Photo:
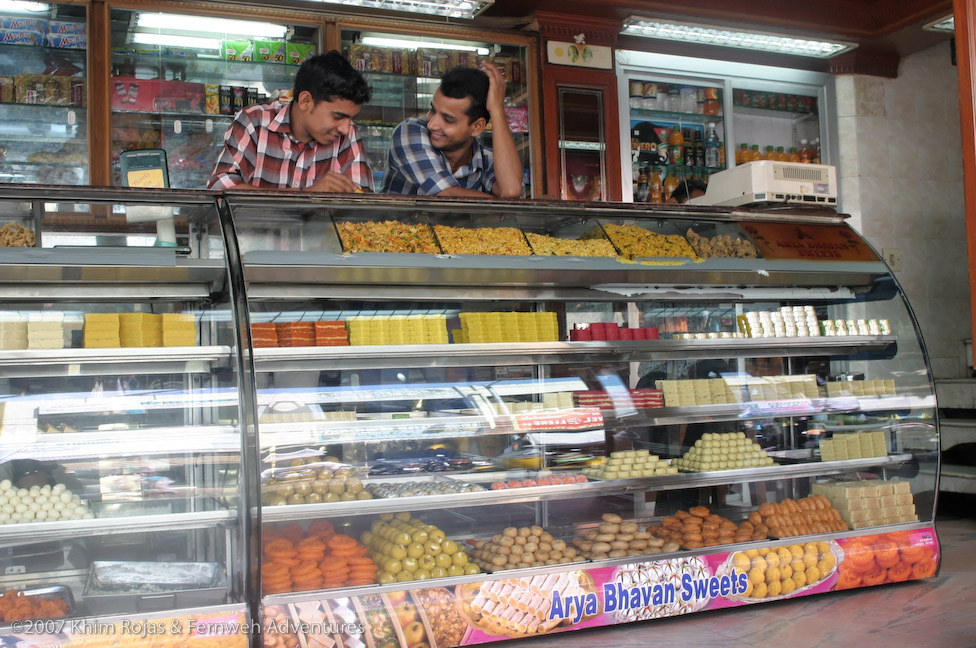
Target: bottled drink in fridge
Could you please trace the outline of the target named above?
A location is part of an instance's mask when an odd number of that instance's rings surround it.
[[[705,138],[705,167],[716,167],[720,166],[719,139],[716,131],[716,127],[715,123],[709,123]]]
[[[812,143],[811,150],[811,163],[817,164],[821,164],[821,157],[820,142],[819,138],[815,138]]]
[[[801,139],[800,144],[801,144],[800,148],[798,152],[799,156],[799,161],[803,163],[810,163],[811,159],[811,152],[806,139]]]
[[[677,127],[672,130],[669,138],[670,148],[670,163],[676,165],[684,165],[684,137],[681,128]]]
[[[657,168],[654,168],[650,176],[649,183],[649,202],[656,203],[663,203],[663,189],[659,171]]]
[[[788,161],[788,157],[785,152],[784,147],[780,146],[781,147],[777,147],[774,159],[778,161]]]
[[[635,202],[648,202],[649,198],[649,180],[646,166],[640,170],[638,177],[636,193],[634,198]]]
[[[742,164],[746,162],[751,161],[751,155],[747,143],[741,143],[740,149],[736,151],[736,164]]]
[[[704,166],[705,162],[705,151],[700,135],[696,134],[695,139],[695,159],[694,166]]]
[[[764,155],[764,159],[769,160],[776,160],[774,147],[771,145],[767,145],[766,150]]]
[[[796,147],[791,147],[790,149],[788,161],[793,162],[800,162],[800,157]]]

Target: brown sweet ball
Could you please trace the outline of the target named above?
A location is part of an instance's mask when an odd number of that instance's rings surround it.
[[[662,519],[662,526],[665,527],[676,528],[680,528],[683,524],[680,518],[676,516],[670,516]]]
[[[539,536],[540,540],[540,541],[545,542],[551,543],[554,541],[554,537],[549,533],[548,532],[544,532]]]
[[[689,509],[689,513],[694,516],[703,519],[707,517],[710,513],[708,508],[703,506],[696,506]]]
[[[681,529],[682,533],[686,534],[691,533],[699,533],[700,535],[701,530],[701,526],[694,524],[686,524]]]
[[[762,522],[762,515],[758,511],[754,511],[749,514],[747,520],[753,524],[758,524]]]
[[[619,515],[612,513],[603,513],[601,518],[604,522],[613,523],[620,523],[624,521]]]
[[[496,544],[506,547],[511,547],[516,543],[513,537],[507,536],[503,536]]]
[[[702,534],[698,533],[687,533],[682,536],[682,539],[686,542],[691,541],[698,542],[702,542],[704,538]]]
[[[545,532],[541,526],[534,525],[529,530],[530,534],[536,536],[540,536]]]
[[[709,523],[720,524],[726,519],[716,514],[709,514],[704,520]]]
[[[518,535],[518,530],[514,527],[508,527],[503,530],[503,536],[514,537]]]
[[[704,540],[715,539],[719,537],[719,532],[716,528],[711,530],[703,530],[699,536]]]
[[[518,536],[514,538],[514,543],[517,545],[523,545],[527,543],[527,538],[522,536]]]
[[[694,517],[689,512],[682,510],[677,510],[674,516],[680,520],[685,520]]]
[[[532,535],[531,529],[528,527],[522,527],[516,530],[518,536],[526,537]]]

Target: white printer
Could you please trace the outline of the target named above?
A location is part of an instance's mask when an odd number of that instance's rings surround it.
[[[836,172],[835,166],[768,160],[745,163],[709,176],[706,195],[689,200],[688,204],[735,207],[739,206],[776,203],[800,204],[836,208],[838,200]]]

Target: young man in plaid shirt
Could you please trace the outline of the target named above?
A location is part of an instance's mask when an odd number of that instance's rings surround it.
[[[296,73],[292,102],[251,106],[239,112],[225,135],[224,146],[208,184],[208,188],[242,190],[266,189],[300,191],[345,192],[373,190],[372,174],[366,161],[365,149],[352,121],[370,97],[371,91],[364,78],[336,51],[308,58]]]
[[[490,63],[483,63],[479,69],[456,68],[444,76],[425,117],[408,119],[400,123],[393,133],[388,156],[388,168],[384,181],[383,193],[457,196],[517,198],[521,196],[523,175],[522,165],[504,112],[505,80],[498,68]],[[491,119],[493,123],[492,148],[483,147],[477,140]]]

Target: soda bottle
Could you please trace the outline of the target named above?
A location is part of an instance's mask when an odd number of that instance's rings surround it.
[[[768,145],[764,154],[763,159],[768,160],[776,160],[774,148],[772,145]]]
[[[800,157],[797,151],[797,147],[791,147],[789,154],[788,161],[793,162],[800,162]]]
[[[709,123],[706,133],[705,140],[705,162],[704,166],[709,167],[718,167],[720,163],[720,159],[719,146],[720,142],[716,131],[716,127],[715,123]]]
[[[820,142],[819,138],[815,138],[812,143],[811,163],[816,164],[821,164],[821,159]]]
[[[780,161],[788,161],[788,157],[785,152],[784,147],[780,146],[781,147],[777,147],[774,159]]]
[[[746,143],[741,143],[740,148],[736,153],[736,164],[742,164],[746,162],[751,161],[751,154],[749,153],[748,144]]]
[[[671,129],[665,128],[662,132],[660,138],[660,142],[658,146],[659,162],[662,164],[667,164],[671,163],[670,139],[671,133]]]
[[[799,157],[799,161],[803,163],[811,163],[811,152],[809,148],[807,139],[801,139],[800,144],[801,144],[800,148],[798,152]]]
[[[667,202],[674,190],[679,184],[679,180],[674,170],[674,167],[669,167],[668,172],[663,184],[663,201]]]
[[[688,131],[684,136],[685,144],[683,148],[684,166],[689,167],[694,166],[695,162],[694,131]]]
[[[663,189],[658,169],[655,167],[649,179],[649,202],[654,203],[663,203]]]
[[[670,163],[676,165],[684,165],[684,136],[681,129],[676,127],[671,132],[669,140],[670,148]]]
[[[758,144],[754,144],[751,148],[750,157],[750,161],[758,161],[763,159]]]
[[[695,156],[694,166],[704,166],[705,162],[705,150],[700,137],[696,132],[695,139]]]
[[[649,182],[648,178],[647,167],[643,167],[640,171],[637,182],[637,187],[634,198],[635,202],[648,202],[649,198]]]

